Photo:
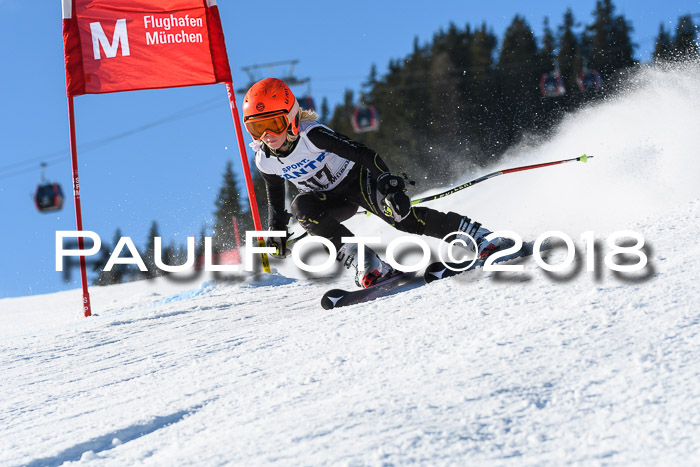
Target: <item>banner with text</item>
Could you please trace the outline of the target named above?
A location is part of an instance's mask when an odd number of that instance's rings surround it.
[[[63,0],[63,31],[67,92],[69,96],[209,84],[232,81],[218,9],[215,0]]]

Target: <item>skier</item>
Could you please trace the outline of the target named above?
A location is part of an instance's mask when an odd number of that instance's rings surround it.
[[[333,243],[338,253],[337,259],[349,270],[352,266],[356,271],[355,280],[358,286],[367,288],[396,273],[392,267],[380,259],[374,251],[365,246],[363,268],[358,265],[358,245],[353,243],[342,244],[341,238],[354,236],[342,222],[350,218],[362,207],[399,230],[404,232],[441,238],[455,232],[472,237],[476,241],[478,257],[483,258],[502,248],[509,246],[508,240],[498,237],[489,241],[484,238],[491,232],[469,218],[453,212],[444,213],[425,207],[413,207],[406,191],[404,179],[391,173],[382,159],[373,150],[334,131],[318,122],[318,115],[312,111],[301,109],[289,87],[280,79],[266,78],[254,84],[245,95],[243,105],[244,125],[255,141],[250,145],[256,150],[255,163],[265,183],[268,202],[268,229],[287,232],[288,221],[292,217],[285,209],[285,180],[294,183],[300,192],[291,203],[292,215],[309,234],[325,237]],[[268,238],[268,245],[277,248],[275,256],[283,258],[288,254],[285,238]],[[465,244],[473,250],[475,244],[465,238]]]

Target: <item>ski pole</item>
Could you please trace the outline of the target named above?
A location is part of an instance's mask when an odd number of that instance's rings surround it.
[[[544,163],[525,166],[501,170],[485,175],[443,192],[433,195],[411,201],[411,204],[414,205],[441,198],[462,190],[484,181],[501,175],[544,167],[570,162],[578,161],[585,162],[594,157],[583,154],[582,156],[575,158],[568,159]]]
[[[588,156],[584,154],[579,157],[568,159],[536,164],[500,170],[480,177],[440,193],[417,199],[411,201],[411,205],[415,205],[442,198],[467,188],[484,181],[502,175],[560,164],[578,161],[585,163],[594,156]],[[288,248],[299,240],[309,234],[305,232],[297,236],[288,239],[287,244]],[[360,210],[356,214],[365,214],[370,215],[369,211]]]

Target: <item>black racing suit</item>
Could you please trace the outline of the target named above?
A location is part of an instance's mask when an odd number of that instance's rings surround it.
[[[383,173],[390,170],[376,153],[362,144],[352,140],[325,127],[320,126],[310,130],[306,136],[318,148],[327,150],[355,163],[353,167],[345,178],[338,186],[328,191],[316,191],[302,192],[295,197],[291,205],[292,214],[307,232],[330,239],[336,248],[341,248],[341,237],[353,237],[352,231],[340,223],[355,215],[360,207],[378,216],[383,220],[403,232],[440,238],[458,230],[465,217],[453,212],[444,213],[425,207],[412,207],[410,214],[400,222],[396,222],[392,217],[385,215],[382,206],[382,196],[377,189],[377,178]],[[277,175],[264,173],[260,171],[265,182],[268,201],[268,228],[275,230],[286,230],[289,215],[285,211],[285,179]],[[294,149],[294,144],[286,152],[275,152],[263,144],[264,156],[283,158]]]

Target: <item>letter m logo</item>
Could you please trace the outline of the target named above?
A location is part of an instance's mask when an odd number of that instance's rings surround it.
[[[111,43],[105,34],[100,22],[96,22],[90,23],[91,34],[92,38],[94,56],[95,60],[101,59],[100,47],[102,47],[107,58],[112,58],[116,56],[118,47],[121,43],[122,51],[122,56],[130,56],[128,37],[126,25],[126,19],[119,19],[116,23]]]

